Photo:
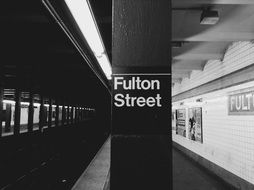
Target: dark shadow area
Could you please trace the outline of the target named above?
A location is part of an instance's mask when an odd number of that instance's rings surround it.
[[[113,190],[119,190],[117,189],[126,190],[156,190],[154,189],[163,190],[168,190],[172,189],[171,186],[171,157],[169,137],[168,135],[153,135],[127,136],[115,135],[111,140],[111,152],[113,153],[111,159],[111,171],[110,188]]]

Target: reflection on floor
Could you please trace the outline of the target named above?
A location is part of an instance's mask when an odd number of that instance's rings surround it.
[[[173,190],[186,190],[184,189],[193,190],[228,190],[229,188],[213,177],[200,167],[199,167],[193,162],[186,157],[182,153],[177,150],[176,151],[173,147],[172,154],[173,152]]]

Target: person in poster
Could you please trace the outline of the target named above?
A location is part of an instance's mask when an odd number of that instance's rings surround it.
[[[189,139],[190,139],[195,141],[195,134],[196,128],[195,130],[196,126],[196,121],[194,116],[193,109],[189,109],[189,115],[190,113],[189,122]]]
[[[189,118],[188,123],[189,121],[188,127],[188,131],[189,133],[188,138],[194,141],[198,141],[198,142],[202,143],[202,108],[198,107],[194,108],[189,108],[188,113],[189,111]]]

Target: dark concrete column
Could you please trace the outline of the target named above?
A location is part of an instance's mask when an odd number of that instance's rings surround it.
[[[3,114],[3,102],[4,92],[3,85],[0,84],[0,138],[2,135],[2,128]],[[1,78],[2,80],[2,77]]]
[[[71,123],[73,126],[74,122],[73,114],[74,112],[74,108],[75,107],[71,106]]]
[[[83,107],[81,107],[81,121],[85,120],[84,119],[83,115],[84,116],[83,114],[84,112],[83,111]]]
[[[52,127],[52,100],[53,99],[49,98],[49,106],[48,119],[48,126],[49,128]]]
[[[79,123],[79,107],[77,105],[76,110],[76,122]]]
[[[3,115],[3,108],[4,92],[4,66],[2,65],[0,65],[0,138],[2,135],[3,130],[2,127],[2,122],[4,118]],[[6,120],[6,115],[5,117],[5,122]],[[6,121],[5,124],[6,126]]]
[[[39,130],[41,133],[45,122],[45,118],[44,107],[44,98],[41,94],[40,99],[40,104],[39,119]]]
[[[56,110],[55,114],[56,112],[55,119],[55,127],[58,127],[59,125],[59,102],[57,98],[56,100]]]
[[[65,103],[63,100],[62,109],[62,123],[61,123],[63,127],[65,125],[66,117]]]
[[[67,104],[67,115],[66,113],[67,117],[67,127],[69,124],[69,120],[70,122],[69,116],[70,118],[70,114],[69,107],[70,109],[69,104]]]
[[[172,189],[172,172],[170,115],[171,105],[171,78],[170,74],[171,70],[171,27],[170,0],[113,0],[113,43],[112,56],[113,68],[112,123],[111,158],[111,169],[110,190],[139,190],[143,189],[148,190],[168,190]]]
[[[21,107],[21,92],[19,88],[16,88],[15,91],[15,107],[14,122],[14,135],[18,135],[20,132],[20,123]]]
[[[79,108],[79,120],[81,123],[82,119],[82,110],[80,106]]]
[[[33,106],[34,100],[34,94],[32,90],[30,90],[29,97],[29,104],[28,119],[28,131],[30,134],[33,130],[33,126],[34,110],[34,104]]]
[[[6,103],[6,119],[5,128],[4,132],[9,133],[7,132],[11,132],[11,118],[12,110],[11,109],[12,105],[8,103],[7,105]]]

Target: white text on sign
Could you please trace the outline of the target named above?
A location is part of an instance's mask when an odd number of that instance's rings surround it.
[[[132,96],[131,97],[129,93],[124,94],[120,93],[116,93],[114,97],[114,105],[118,107],[124,107],[122,106],[131,107],[136,107],[134,106],[142,107],[146,106],[151,107],[157,106],[158,107],[162,107],[161,102],[161,96],[158,92],[155,96],[146,97],[140,96]],[[150,90],[151,91],[156,90],[160,90],[160,81],[158,80],[150,80],[144,79],[146,80],[141,80],[140,77],[130,77],[132,78],[127,80],[123,78],[125,77],[114,77],[114,90],[119,90],[120,87],[123,91],[135,90],[139,91],[146,91]]]

